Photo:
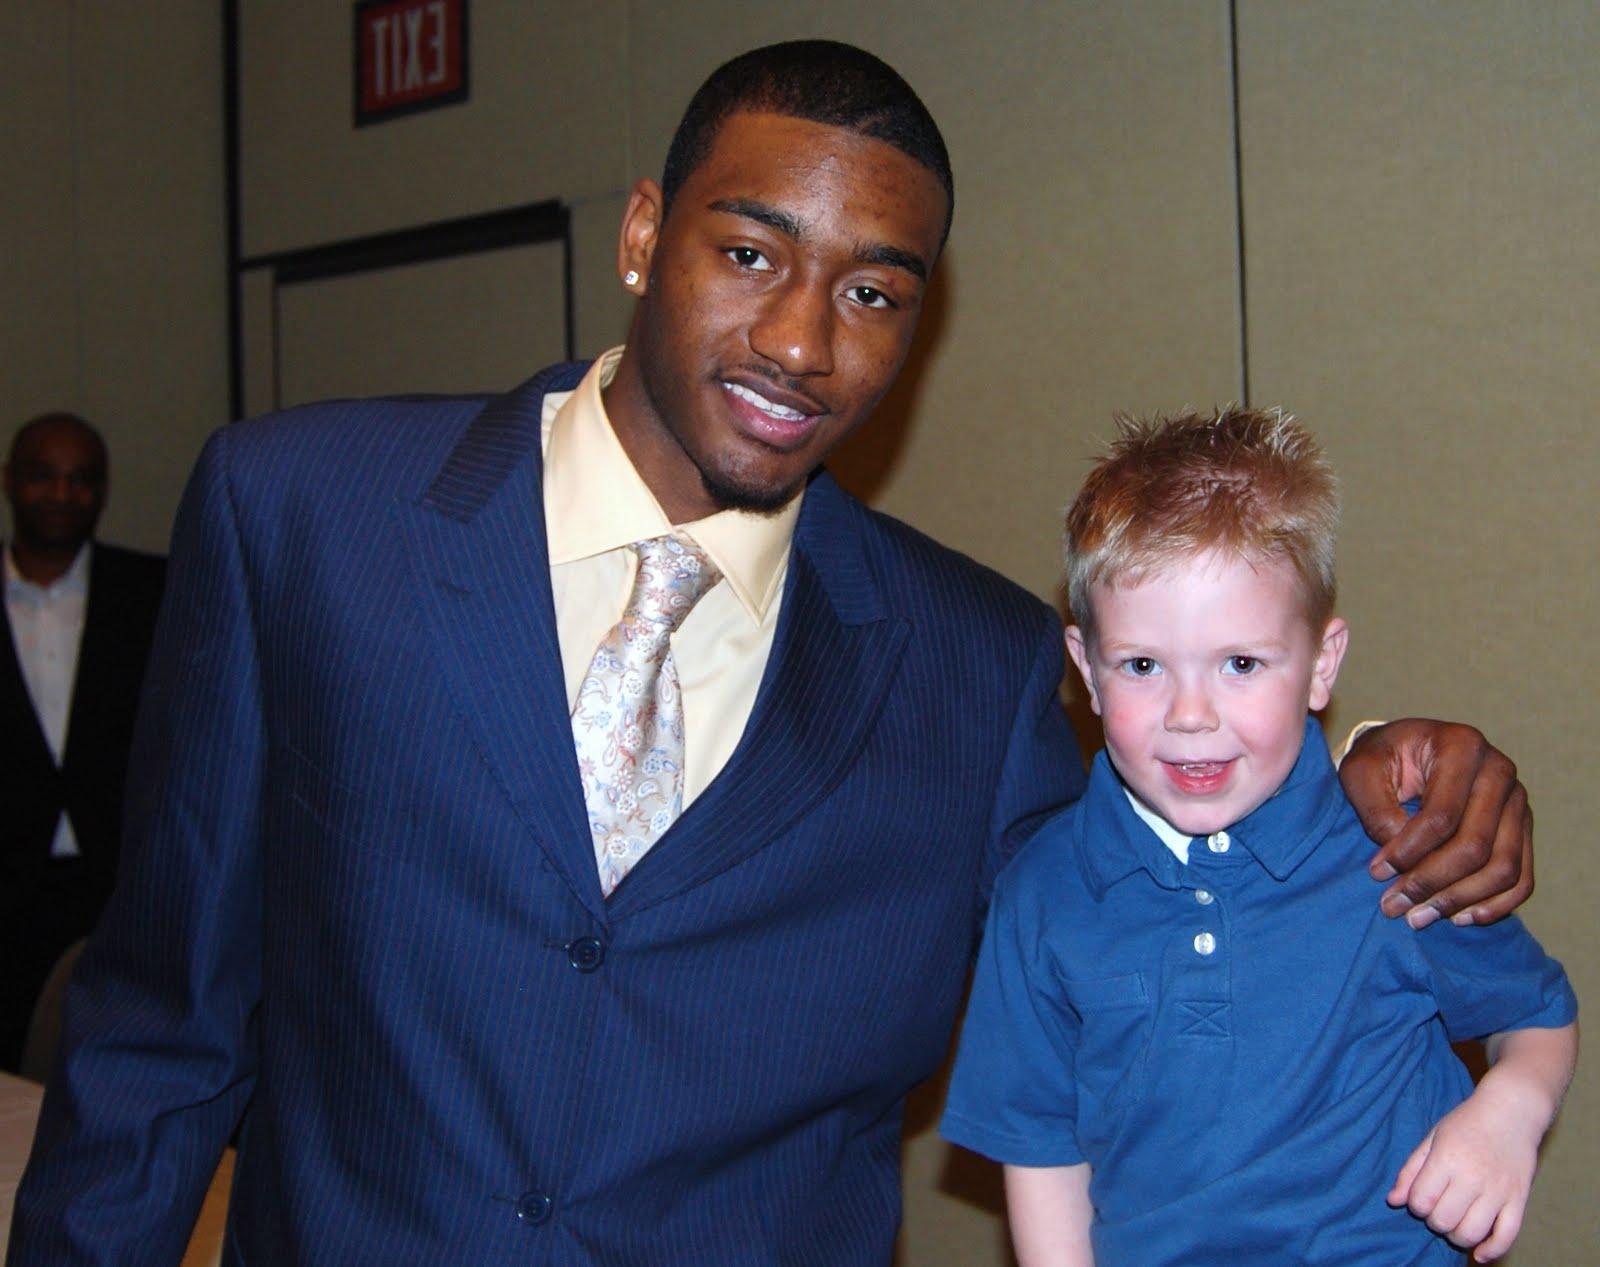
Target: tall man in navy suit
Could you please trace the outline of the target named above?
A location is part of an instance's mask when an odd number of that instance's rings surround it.
[[[207,447],[184,505],[138,759],[128,873],[69,1000],[70,1053],[47,1101],[13,1233],[12,1265],[175,1262],[220,1148],[241,1126],[227,1255],[234,1264],[885,1265],[899,1218],[899,1120],[905,1093],[942,1060],[992,878],[1039,816],[1079,792],[1082,769],[1056,697],[1063,657],[1054,614],[999,577],[853,501],[816,467],[871,410],[901,368],[949,221],[953,185],[939,132],[907,85],[877,59],[838,44],[808,43],[757,50],[719,70],[691,103],[661,182],[640,181],[622,222],[618,275],[639,299],[627,346],[588,366],[556,366],[502,398],[329,404],[227,429]],[[685,744],[656,771],[681,783],[681,807],[617,883],[572,730],[636,601],[634,543],[670,534],[720,575],[670,639]],[[1391,835],[1401,770],[1437,766],[1430,813],[1385,852],[1418,910],[1496,915],[1524,896],[1525,805],[1506,764],[1471,732],[1418,723],[1404,740],[1374,736],[1347,765],[1355,794]],[[1458,839],[1416,867],[1431,820],[1466,824]]]
[[[112,889],[119,851],[123,790],[136,709],[161,597],[164,560],[92,541],[108,492],[108,458],[103,440],[92,425],[72,414],[53,413],[35,418],[17,430],[5,462],[3,483],[14,529],[4,553],[4,604],[0,606],[0,1069],[16,1070],[39,989],[64,952],[92,929]]]

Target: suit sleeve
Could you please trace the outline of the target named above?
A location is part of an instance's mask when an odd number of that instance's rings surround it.
[[[1081,796],[1087,781],[1081,756],[1059,696],[1064,665],[1063,639],[1054,617],[1044,617],[1036,644],[1032,664],[1016,708],[992,811],[991,828],[980,881],[977,927],[982,926],[990,892],[1000,871],[1048,816]]]
[[[11,1267],[172,1264],[180,1259],[215,1166],[249,1099],[255,1074],[254,1018],[260,988],[258,823],[265,747],[259,665],[241,540],[228,472],[229,436],[223,431],[207,443],[179,511],[163,609],[149,666],[130,766],[124,856],[118,887],[68,991],[63,1045],[16,1202],[8,1262]]]

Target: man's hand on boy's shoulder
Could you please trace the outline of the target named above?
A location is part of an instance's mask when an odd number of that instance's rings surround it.
[[[1471,726],[1423,719],[1405,719],[1366,729],[1353,742],[1340,767],[1340,779],[1368,834],[1382,847],[1371,863],[1372,874],[1380,880],[1398,877],[1381,898],[1385,914],[1402,915],[1418,929],[1444,916],[1462,924],[1494,922],[1525,901],[1533,890],[1532,813],[1514,763]],[[1401,804],[1420,797],[1418,812],[1408,817]]]

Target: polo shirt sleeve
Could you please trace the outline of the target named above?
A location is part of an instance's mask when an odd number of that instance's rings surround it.
[[[1073,1062],[1079,1024],[1061,992],[1040,924],[1040,903],[1017,882],[1020,869],[1014,866],[1003,876],[988,917],[941,1128],[943,1137],[999,1162],[1034,1167],[1071,1165],[1085,1160],[1075,1140],[1076,1102]]]
[[[1490,925],[1458,927],[1443,920],[1416,933],[1417,944],[1430,967],[1436,999],[1449,1037],[1453,1042],[1524,1028],[1553,1028],[1566,1025],[1577,1017],[1577,1001],[1561,964],[1547,954],[1518,917],[1508,917]]]

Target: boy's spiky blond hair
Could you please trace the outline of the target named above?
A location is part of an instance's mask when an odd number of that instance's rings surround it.
[[[1094,634],[1089,587],[1137,582],[1174,562],[1216,550],[1256,561],[1286,560],[1298,575],[1311,625],[1318,632],[1332,615],[1336,593],[1334,559],[1339,510],[1337,482],[1330,464],[1312,435],[1281,410],[1240,410],[1229,407],[1208,415],[1195,412],[1145,421],[1118,414],[1119,435],[1091,473],[1066,516],[1067,591],[1073,618],[1089,638]]]

